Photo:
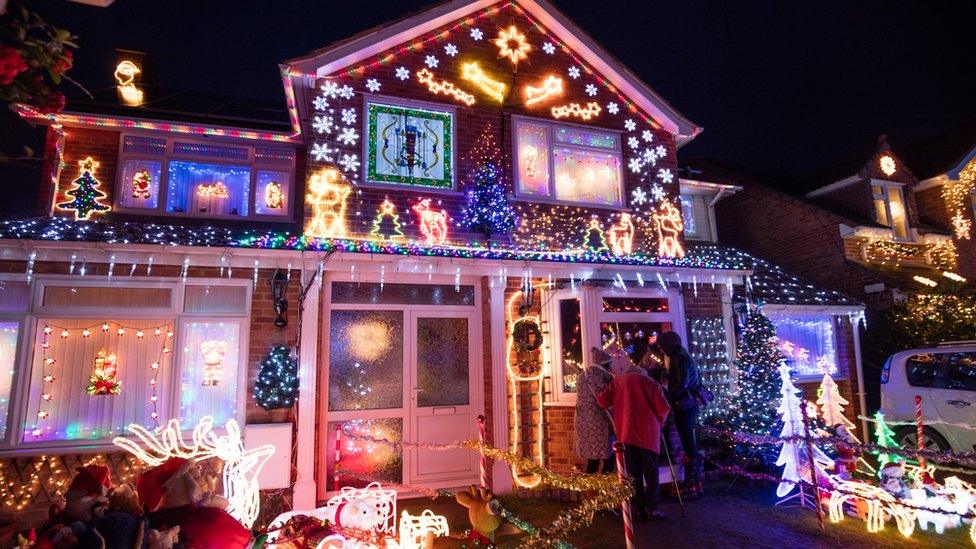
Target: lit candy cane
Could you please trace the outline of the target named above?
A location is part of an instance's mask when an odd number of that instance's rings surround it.
[[[630,501],[626,500],[622,502],[623,525],[624,524],[626,547],[628,549],[636,549],[635,535],[634,534],[632,513]],[[616,441],[613,445],[616,461],[618,476],[623,482],[628,480],[623,456],[624,446],[620,441]]]
[[[480,475],[481,485],[486,489],[491,490],[491,484],[488,472],[487,458],[485,453],[483,450],[479,452],[480,454]],[[478,430],[479,442],[485,445],[486,439],[486,419],[484,415],[479,415],[477,419],[478,423]]]
[[[916,422],[917,446],[920,451],[924,450],[924,429],[922,413],[922,397],[916,394],[914,398],[915,402]],[[918,457],[919,467],[923,472],[923,478],[927,480],[928,478],[926,471],[926,459],[920,455]]]

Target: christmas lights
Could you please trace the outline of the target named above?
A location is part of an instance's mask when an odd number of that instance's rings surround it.
[[[298,368],[296,360],[290,356],[290,350],[287,346],[277,345],[272,348],[261,364],[253,390],[253,395],[258,405],[265,410],[280,409],[285,409],[293,407],[298,396]]]
[[[571,117],[575,117],[585,121],[588,121],[597,116],[601,113],[601,108],[599,104],[595,102],[590,102],[583,106],[578,103],[570,103],[566,105],[551,107],[551,113],[554,118],[559,119]]]
[[[104,349],[100,349],[96,354],[92,376],[90,377],[89,384],[86,389],[86,393],[91,396],[118,395],[121,391],[121,383],[116,377],[118,367],[116,355],[113,353],[107,353]]]
[[[346,200],[351,191],[351,186],[342,182],[340,173],[334,168],[327,168],[312,174],[308,181],[309,191],[306,195],[306,200],[313,210],[312,218],[308,223],[305,229],[305,235],[322,238],[343,238],[346,234]]]
[[[114,74],[117,84],[117,90],[124,103],[129,106],[141,106],[144,100],[144,92],[136,86],[134,81],[137,74],[142,72],[140,68],[136,64],[129,60],[123,60],[117,66]]]
[[[99,165],[90,156],[78,162],[80,167],[81,175],[72,182],[76,186],[65,193],[74,199],[71,201],[57,204],[57,209],[74,211],[75,219],[80,220],[88,219],[91,213],[100,214],[111,210],[111,206],[103,204],[99,201],[106,196],[100,189],[100,182],[93,176]]]
[[[635,232],[635,228],[631,220],[631,214],[627,213],[621,213],[619,223],[611,227],[608,232],[609,233],[610,247],[614,254],[619,255],[628,255],[632,253],[633,241]]]
[[[257,478],[261,469],[275,452],[275,447],[269,444],[252,449],[245,449],[239,425],[235,420],[228,420],[224,426],[225,435],[217,435],[214,431],[213,418],[206,416],[193,428],[191,442],[184,440],[180,422],[172,418],[165,428],[154,433],[137,424],[129,424],[128,429],[146,448],[141,447],[136,441],[123,437],[113,438],[113,443],[149,466],[158,466],[171,457],[177,457],[198,461],[215,458],[223,462],[222,487],[224,496],[228,502],[227,512],[247,528],[251,527],[258,516],[260,508],[260,489]]]
[[[506,88],[505,84],[491,78],[485,73],[477,62],[470,62],[462,64],[462,79],[467,80],[471,82],[487,95],[500,103],[504,102]]]
[[[508,200],[506,192],[506,185],[502,168],[503,163],[491,124],[487,124],[470,156],[477,162],[473,177],[474,188],[468,192],[468,200],[462,214],[461,225],[477,231],[484,235],[486,240],[490,240],[493,234],[506,234],[516,227],[517,222],[514,210]]]
[[[884,174],[889,177],[893,175],[896,171],[896,163],[893,157],[889,155],[884,155],[879,158],[879,167]]]
[[[681,237],[684,227],[680,211],[670,201],[663,201],[658,211],[652,215],[658,237],[658,255],[662,257],[684,257],[685,251],[681,243]]]
[[[410,515],[407,511],[403,511],[399,523],[399,537],[401,549],[424,549],[426,545],[426,539],[428,532],[436,536],[450,536],[449,526],[446,517],[434,514],[430,509],[425,509],[418,516]]]
[[[545,79],[539,86],[526,85],[523,89],[523,94],[525,98],[525,106],[531,106],[549,99],[563,94],[563,79],[554,75],[548,75]]]
[[[387,198],[385,198],[373,220],[370,236],[377,239],[382,239],[386,238],[391,240],[404,237],[401,226],[399,215],[394,204]]]
[[[955,237],[959,240],[965,239],[967,240],[971,238],[972,221],[966,217],[960,209],[951,219],[952,224]]]
[[[522,60],[527,59],[528,53],[532,48],[527,42],[525,34],[519,31],[515,25],[511,25],[506,29],[501,29],[494,43],[499,49],[498,58],[508,58],[511,63],[516,66]]]
[[[446,242],[448,229],[447,224],[447,212],[443,210],[435,210],[431,208],[430,199],[424,198],[411,208],[418,214],[418,224],[421,235],[424,237],[427,245],[442,245]]]
[[[801,402],[797,395],[802,392],[794,386],[790,377],[790,367],[784,363],[778,367],[781,382],[780,395],[780,403],[776,410],[784,424],[779,437],[788,439],[783,443],[775,465],[783,466],[782,479],[776,490],[777,497],[785,498],[801,480],[816,488],[820,484],[815,480],[826,475],[825,468],[833,466],[833,461],[815,446],[811,445],[813,456],[808,454],[808,446],[799,441],[789,440],[789,437],[804,434],[804,419],[800,410]],[[811,470],[809,465],[811,458],[817,467],[816,471]],[[799,496],[803,498],[805,494],[801,491]]]
[[[741,332],[735,368],[739,375],[736,381],[737,395],[732,412],[731,421],[739,430],[749,433],[766,435],[770,433],[776,422],[770,404],[776,400],[780,388],[777,381],[781,381],[778,374],[778,368],[785,359],[779,349],[775,328],[769,319],[757,311],[750,311]]]
[[[458,88],[452,83],[446,80],[435,81],[433,73],[427,69],[422,69],[416,73],[417,80],[421,83],[425,84],[430,92],[436,95],[444,94],[455,99],[468,106],[474,105],[477,101],[473,95]]]

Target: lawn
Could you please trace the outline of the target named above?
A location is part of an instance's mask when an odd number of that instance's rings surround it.
[[[741,481],[725,495],[725,481],[709,485],[705,498],[685,502],[687,516],[683,518],[677,501],[665,499],[660,508],[669,516],[665,521],[638,523],[638,548],[663,547],[739,547],[783,549],[787,547],[972,547],[969,537],[969,525],[948,531],[942,536],[917,529],[910,539],[905,539],[891,524],[878,534],[868,533],[864,522],[856,518],[848,518],[836,525],[827,521],[825,533],[819,530],[814,511],[809,509],[774,507],[773,487],[767,484],[750,485]],[[593,525],[582,528],[567,540],[580,548],[624,548],[622,522],[617,516],[603,514],[596,517]],[[507,509],[538,527],[544,526],[570,504],[541,499],[525,499],[512,496],[501,497]],[[468,528],[466,510],[450,501],[410,500],[401,503],[401,507],[415,513],[427,507],[448,517],[453,532],[461,533]],[[515,547],[518,543],[518,536],[500,539],[502,547]]]

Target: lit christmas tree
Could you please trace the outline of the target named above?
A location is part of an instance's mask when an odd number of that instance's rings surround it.
[[[379,208],[377,214],[374,218],[370,235],[371,236],[378,239],[394,239],[403,237],[404,235],[402,231],[398,213],[395,206],[389,199],[385,199]]]
[[[782,445],[776,464],[783,467],[782,480],[778,486],[776,493],[778,497],[784,497],[795,489],[801,480],[815,486],[814,480],[809,468],[810,460],[807,446],[804,440],[785,440]],[[783,424],[780,437],[785,438],[804,436],[806,432],[800,407],[802,402],[797,396],[801,391],[795,387],[791,379],[789,366],[784,362],[778,367],[781,384],[780,389],[781,398],[777,411]],[[833,461],[816,446],[812,446],[814,461],[821,479],[825,473],[823,466],[833,466]],[[805,498],[805,494],[801,492],[801,498]]]
[[[840,395],[838,387],[832,378],[829,373],[825,373],[818,392],[819,394],[816,404],[820,406],[822,417],[827,426],[834,427],[839,424],[844,426],[850,429],[854,429],[855,425],[844,414],[844,408],[849,402]]]
[[[749,314],[741,333],[736,364],[739,375],[737,381],[738,396],[730,418],[736,429],[755,434],[769,435],[777,422],[774,414],[775,404],[779,397],[780,381],[777,368],[786,360],[779,348],[775,328],[766,316],[756,310]]]
[[[57,204],[58,208],[64,210],[74,210],[76,219],[82,220],[87,219],[92,212],[100,212],[109,211],[112,207],[100,203],[100,199],[107,195],[97,188],[101,183],[93,176],[99,164],[89,157],[79,162],[82,174],[72,182],[76,186],[64,193],[73,198],[73,201]]]
[[[491,124],[488,124],[470,156],[477,164],[472,177],[474,188],[468,192],[468,202],[462,214],[460,224],[484,235],[486,240],[490,240],[492,235],[510,233],[516,225],[516,218],[514,210],[507,198],[504,177],[503,164]]]
[[[895,434],[887,425],[882,414],[879,410],[874,416],[875,426],[875,435],[878,445],[887,448],[899,448],[900,446],[894,439]],[[879,473],[889,463],[893,462],[897,456],[893,456],[887,453],[878,452],[878,469]]]
[[[267,356],[262,362],[254,386],[253,395],[258,405],[267,410],[290,408],[294,406],[298,393],[298,369],[296,361],[291,357],[289,347],[282,345],[277,345],[272,348]]]
[[[598,218],[593,217],[590,221],[584,233],[583,244],[584,248],[597,252],[605,251],[609,250],[605,235]]]

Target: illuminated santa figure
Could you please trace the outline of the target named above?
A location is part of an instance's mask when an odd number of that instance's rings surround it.
[[[121,387],[121,383],[116,377],[118,369],[117,359],[115,353],[108,353],[106,350],[102,349],[96,353],[93,369],[93,373],[90,377],[86,392],[91,396],[101,396],[116,395],[120,394]]]
[[[151,194],[152,177],[148,170],[140,170],[135,173],[132,178],[132,197],[139,199],[150,199]]]
[[[205,341],[200,344],[200,349],[203,360],[203,368],[202,366],[203,379],[201,383],[204,386],[215,386],[220,385],[222,379],[223,369],[222,359],[229,350],[229,345],[223,341]]]

